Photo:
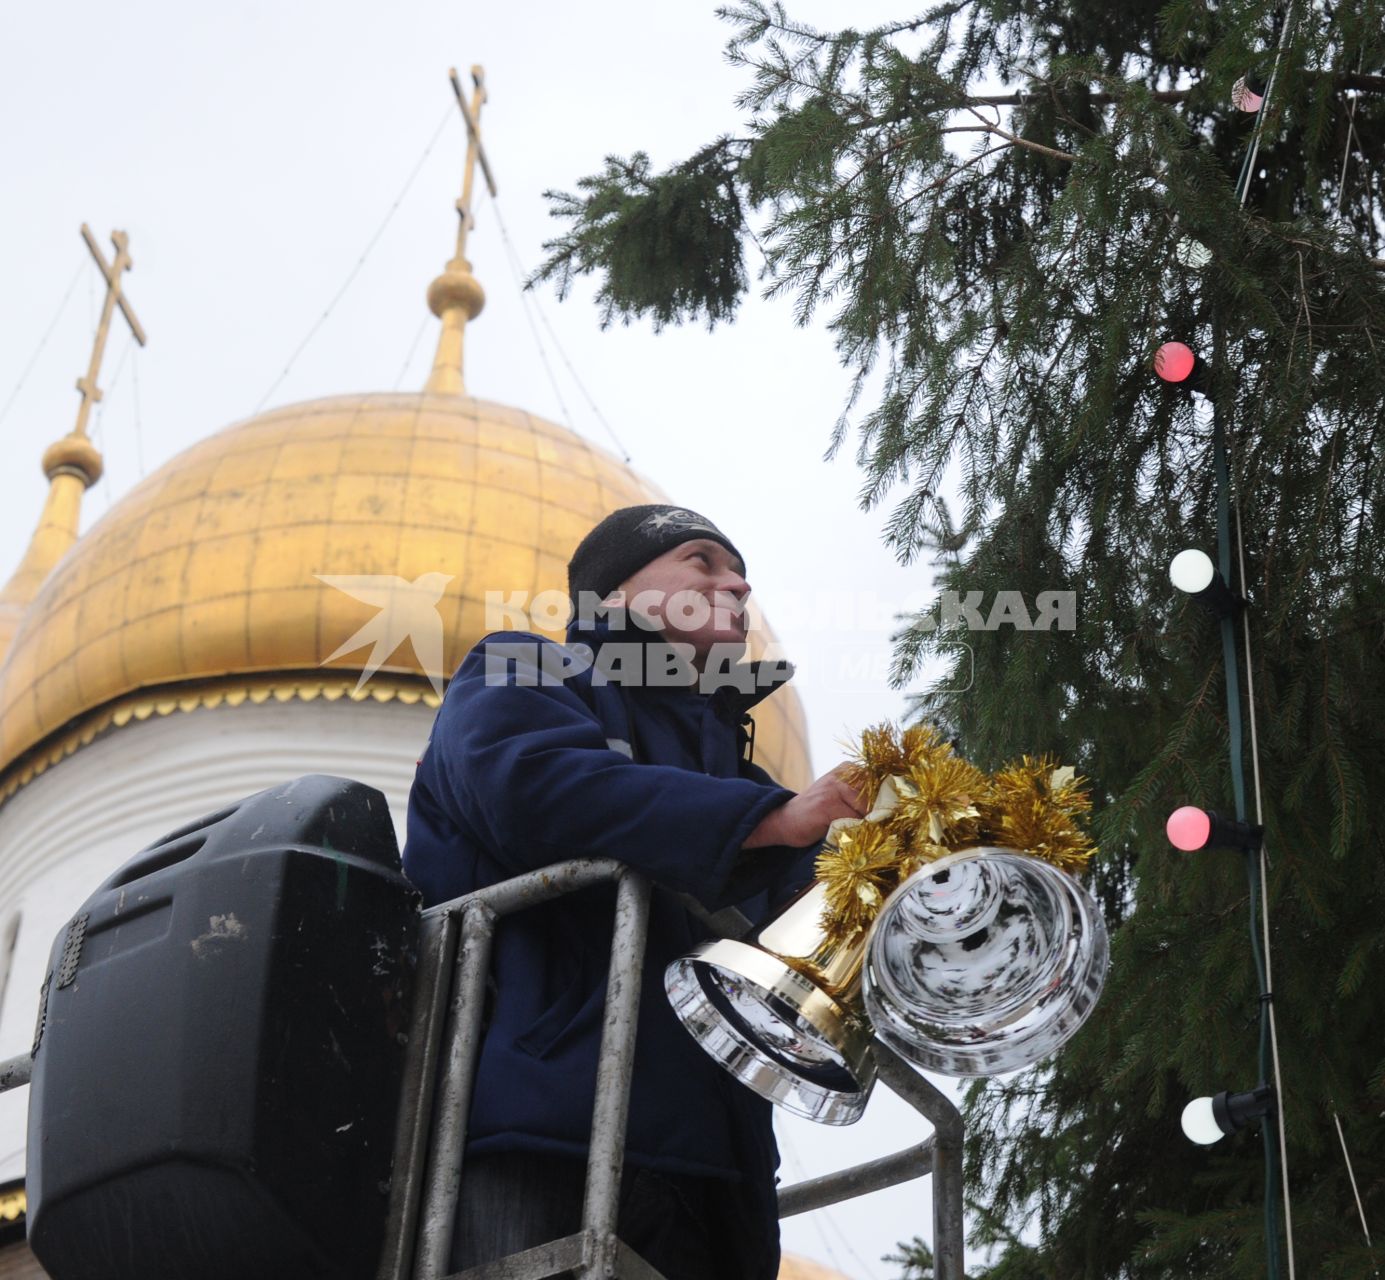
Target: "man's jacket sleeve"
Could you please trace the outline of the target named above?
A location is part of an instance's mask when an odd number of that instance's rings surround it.
[[[822,847],[821,842],[806,848],[797,848],[781,845],[760,847],[752,852],[757,864],[757,879],[769,891],[769,908],[765,919],[772,917],[814,879],[817,859]],[[741,768],[741,776],[772,786],[777,785],[765,769],[753,763],[744,763]],[[732,878],[732,892],[740,884],[739,879]],[[739,868],[732,876],[737,878],[740,874]],[[740,865],[745,866],[745,858]]]
[[[512,658],[507,677],[487,672],[483,648],[469,654],[448,690],[430,742],[449,795],[443,801],[457,806],[511,871],[517,873],[576,857],[607,857],[626,863],[667,887],[690,894],[713,910],[770,887],[785,871],[780,858],[757,859],[739,847],[763,817],[794,794],[778,786],[745,778],[719,778],[682,768],[635,761],[608,746],[602,723],[569,681],[543,683],[540,671]]]

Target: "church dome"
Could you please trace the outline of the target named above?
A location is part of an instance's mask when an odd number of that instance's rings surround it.
[[[438,605],[443,625],[442,675],[449,675],[486,630],[486,592],[516,596],[566,588],[566,562],[582,535],[605,514],[621,506],[665,498],[627,466],[564,428],[527,413],[466,395],[425,392],[337,396],[280,408],[227,427],[180,453],[126,494],[57,563],[22,614],[0,667],[0,798],[111,723],[110,709],[136,692],[155,693],[155,710],[187,709],[198,689],[244,694],[250,680],[262,697],[389,696],[437,701],[413,646],[404,641],[379,665],[379,685],[353,688],[371,649],[331,656],[378,611],[316,575],[450,575]],[[791,787],[810,779],[802,706],[787,688],[757,711],[756,758]]]
[[[787,1253],[783,1253],[776,1280],[851,1280],[845,1274],[803,1257]]]

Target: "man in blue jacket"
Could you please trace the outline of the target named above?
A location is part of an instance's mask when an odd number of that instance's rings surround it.
[[[587,535],[569,563],[569,592],[578,608],[565,647],[526,633],[493,633],[472,650],[449,685],[410,795],[404,867],[430,905],[567,858],[608,857],[637,868],[654,882],[630,1100],[618,1234],[670,1280],[773,1280],[779,1259],[771,1106],[724,1072],[679,1024],[664,994],[663,969],[709,935],[678,895],[690,895],[712,910],[734,905],[753,921],[762,919],[811,879],[814,850],[834,818],[860,815],[859,797],[834,771],[795,796],[745,757],[747,711],[788,675],[726,662],[745,648],[746,569],[737,549],[710,521],[685,509],[651,503],[614,512]],[[609,955],[614,889],[603,885],[507,917],[497,926],[488,1024],[477,1066],[451,1268],[458,1270],[578,1231]],[[592,612],[593,601],[629,606]]]

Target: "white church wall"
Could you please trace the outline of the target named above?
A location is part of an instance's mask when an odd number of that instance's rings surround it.
[[[135,853],[171,830],[240,798],[304,773],[327,773],[364,781],[385,793],[401,848],[404,840],[407,797],[435,712],[423,704],[317,700],[212,708],[155,717],[114,730],[42,774],[0,807],[0,943],[15,918],[18,928],[0,990],[0,1060],[27,1051],[32,1043],[40,990],[53,940],[93,889]],[[0,1185],[23,1177],[28,1088],[0,1094]]]

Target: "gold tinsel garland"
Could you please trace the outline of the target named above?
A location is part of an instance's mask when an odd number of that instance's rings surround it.
[[[833,823],[816,863],[816,877],[825,889],[824,928],[831,941],[852,942],[870,926],[888,894],[917,869],[961,848],[988,844],[1034,856],[1075,874],[1084,867],[1096,849],[1078,823],[1090,810],[1090,798],[1076,772],[1049,756],[1024,756],[989,776],[959,756],[931,727],[914,725],[902,729],[889,722],[864,730],[847,780],[862,793],[870,809],[864,819],[841,819]]]

